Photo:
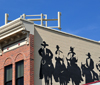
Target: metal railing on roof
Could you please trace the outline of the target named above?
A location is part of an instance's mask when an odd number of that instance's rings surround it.
[[[19,17],[25,19],[27,18],[25,17],[29,17],[40,16],[40,18],[37,18],[33,19],[35,18],[31,19],[27,19],[27,20],[34,21],[41,21],[41,26],[44,26],[43,23],[44,20],[45,22],[45,27],[48,27],[48,25],[47,21],[58,21],[58,26],[52,26],[49,28],[57,28],[61,30],[61,12],[58,12],[58,19],[47,19],[47,14],[42,14],[42,13],[39,15],[28,15],[24,14]],[[6,12],[5,17],[5,24],[6,24],[9,22],[13,20],[8,20],[9,13],[8,15]],[[44,19],[44,17],[45,17],[45,18]]]

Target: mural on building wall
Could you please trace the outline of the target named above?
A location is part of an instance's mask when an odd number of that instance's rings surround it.
[[[53,53],[49,50],[51,49],[48,49],[45,47],[50,45],[46,44],[46,43],[44,40],[42,44],[41,43],[42,47],[42,48],[39,49],[39,55],[43,58],[41,60],[40,71],[39,78],[42,79],[44,78],[45,82],[45,85],[49,85],[50,81],[51,83],[51,85],[52,85],[52,77],[54,69],[53,62],[52,64]]]
[[[100,60],[99,63],[96,64],[96,67],[99,72],[99,81],[100,79]],[[99,56],[99,58],[100,58],[100,57]]]
[[[72,85],[75,84],[76,85],[78,85],[82,82],[80,81],[84,81],[83,80],[81,76],[81,71],[78,65],[77,66],[78,58],[77,60],[75,55],[77,54],[74,52],[74,48],[72,47],[70,47],[70,51],[69,51],[67,56],[66,59],[68,64],[66,65],[68,65],[67,70],[68,68],[68,72],[70,75],[70,77],[72,81]],[[69,59],[67,58],[69,55],[70,58]]]
[[[78,59],[76,57],[76,53],[74,51],[74,47],[70,47],[69,49],[70,49],[68,53],[67,54],[66,60],[67,62],[67,66],[65,66],[64,57],[65,57],[63,54],[63,57],[60,55],[64,53],[60,50],[60,46],[58,45],[56,45],[55,57],[53,54],[50,49],[49,49],[45,47],[49,46],[44,40],[42,44],[41,43],[42,48],[40,48],[38,52],[39,54],[42,58],[40,64],[40,70],[39,77],[40,79],[44,79],[45,81],[45,85],[53,85],[52,79],[54,79],[56,83],[57,81],[59,84],[60,85],[68,85],[68,84],[71,80],[72,84],[73,85],[81,85],[79,84],[83,81],[85,81],[85,83],[88,83],[93,82],[97,80],[99,80],[98,75],[93,69],[94,69],[94,62],[92,58],[91,59],[91,55],[89,52],[85,55],[87,56],[86,60],[86,64],[82,64],[81,62],[81,67],[79,67],[77,63],[78,61]],[[100,64],[96,64],[96,67],[99,72],[100,72]],[[52,60],[53,56],[54,57],[56,58],[55,59],[55,66],[53,65]],[[83,80],[82,76],[85,77],[85,80]]]
[[[57,44],[56,48],[58,49],[55,51],[56,56],[55,57],[56,63],[55,61],[55,66],[53,74],[55,81],[60,83],[60,85],[67,85],[67,84],[69,81],[69,76],[68,72],[64,63],[64,59],[62,58],[61,58],[60,54],[63,53],[60,49],[60,48]]]
[[[96,81],[94,80],[99,80],[98,75],[93,69],[94,69],[94,62],[91,57],[91,54],[89,53],[85,55],[87,56],[86,60],[86,64],[81,64],[82,74],[84,77],[85,75],[85,82],[88,83]]]

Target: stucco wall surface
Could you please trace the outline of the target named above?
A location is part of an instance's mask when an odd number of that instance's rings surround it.
[[[35,79],[34,84],[37,85],[73,85],[81,85],[86,83],[95,81],[99,80],[99,66],[100,48],[100,44],[96,42],[94,42],[90,40],[85,39],[77,37],[67,34],[60,32],[59,32],[52,30],[36,26],[35,25],[34,44],[34,60],[35,58],[34,65],[34,77],[35,75],[34,81]],[[49,50],[43,53],[46,55],[47,53],[48,57],[47,55],[48,59],[47,61],[46,57],[42,55],[44,50],[44,49],[44,45],[45,45],[45,49],[47,49]],[[42,72],[43,78],[41,79],[39,79],[41,73],[40,72],[40,71]],[[50,56],[48,55],[49,54],[53,57],[49,58]],[[41,66],[42,68],[42,70],[41,71],[40,68]],[[46,63],[49,62],[50,60],[50,63]],[[57,50],[58,47],[58,52]],[[43,49],[43,50],[39,50],[42,49]],[[46,64],[47,66],[44,65]],[[40,65],[42,64],[42,66]]]

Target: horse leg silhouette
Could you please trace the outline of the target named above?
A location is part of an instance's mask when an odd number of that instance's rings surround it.
[[[60,85],[62,85],[61,79],[60,81]]]
[[[65,80],[63,85],[67,85],[67,84]]]
[[[72,78],[72,85],[74,85],[74,82]]]
[[[98,74],[96,72],[92,71],[93,73],[93,80],[99,80]]]
[[[52,75],[50,76],[51,84],[52,85]]]
[[[44,75],[45,83],[45,85],[49,85],[49,81],[47,75]]]

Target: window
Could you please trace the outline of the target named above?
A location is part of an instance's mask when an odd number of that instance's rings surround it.
[[[6,66],[5,69],[5,85],[12,85],[12,65],[8,65],[10,66]]]
[[[24,67],[23,63],[25,62],[21,61],[19,62],[17,62],[16,65],[16,85],[24,85],[24,80],[23,82],[24,76]]]

